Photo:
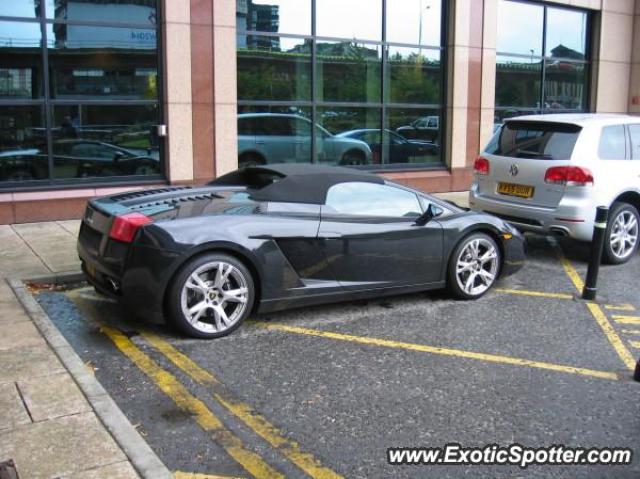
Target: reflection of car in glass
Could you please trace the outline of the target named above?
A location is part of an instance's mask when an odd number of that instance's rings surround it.
[[[394,132],[387,129],[384,133],[384,145],[389,148],[389,163],[407,163],[414,159],[425,160],[424,156],[433,156],[438,155],[439,148],[437,144],[430,142],[419,140],[409,140]],[[342,138],[350,138],[363,141],[368,144],[372,151],[373,155],[373,163],[380,164],[382,158],[381,153],[380,130],[376,129],[359,129],[341,133],[335,136]]]
[[[622,263],[632,258],[638,247],[640,228],[640,119],[631,116],[595,114],[557,114],[524,116],[505,120],[504,126],[497,132],[475,163],[475,179],[470,190],[469,202],[473,209],[496,215],[527,231],[571,237],[583,241],[591,241],[597,205],[610,206],[609,220],[607,224],[604,258],[608,263]]]
[[[60,140],[53,143],[53,149],[55,176],[62,178],[105,176],[140,175],[159,174],[159,159],[132,150],[101,142],[89,140]],[[0,181],[24,181],[48,178],[48,156],[44,149],[31,148],[5,151],[0,152]]]
[[[311,158],[311,121],[299,115],[266,113],[243,113],[238,115],[238,123],[239,167],[287,162],[309,162]],[[358,140],[335,136],[320,126],[316,124],[316,136],[318,140],[318,152],[320,160],[343,165],[352,165],[367,164],[371,162],[371,150],[367,144]]]
[[[46,152],[38,148],[26,148],[0,152],[0,181],[25,181],[39,179],[43,179],[48,177],[48,158]]]
[[[160,173],[159,159],[134,151],[103,142],[88,140],[60,140],[53,144],[54,164],[57,169],[75,168],[75,173],[67,172],[62,176],[69,177],[115,176],[128,175],[147,175]]]
[[[324,303],[353,300],[448,287],[460,299],[477,299],[487,292],[499,277],[516,272],[524,263],[524,237],[500,219],[485,214],[463,210],[418,191],[389,182],[380,176],[354,169],[304,164],[282,164],[238,169],[200,188],[178,187],[115,195],[89,201],[78,237],[78,250],[87,279],[101,292],[115,298],[138,315],[166,320],[188,335],[206,338],[220,337],[235,330],[248,315]]]
[[[438,141],[439,131],[439,116],[424,116],[416,119],[408,125],[396,128],[396,132],[407,139],[419,139],[434,142]]]

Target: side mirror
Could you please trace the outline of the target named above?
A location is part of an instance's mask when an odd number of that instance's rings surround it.
[[[120,160],[125,156],[123,152],[119,151],[116,151],[114,154],[113,162],[117,162]]]
[[[439,216],[443,213],[443,209],[430,203],[426,211],[420,216],[416,220],[414,224],[416,226],[423,226],[430,222],[434,218]]]

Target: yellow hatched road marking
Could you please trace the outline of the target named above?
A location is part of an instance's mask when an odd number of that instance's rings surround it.
[[[221,384],[210,372],[205,370],[190,358],[152,332],[146,331],[141,331],[142,336],[174,364],[193,379],[200,383],[212,385],[214,390],[214,398],[256,433],[311,477],[315,479],[338,479],[342,477],[330,469],[325,467],[312,455],[301,450],[299,444],[292,440],[285,437],[279,430],[246,404],[229,397],[228,393],[222,391],[216,392],[215,386],[222,390]]]
[[[633,305],[629,304],[623,304],[621,305],[605,305],[605,309],[609,310],[628,311],[635,311],[635,307]]]
[[[176,479],[241,479],[243,478],[228,476],[223,476],[211,474],[199,473],[194,472],[174,471],[173,476]]]
[[[627,324],[640,325],[640,316],[636,316],[616,315],[612,315],[613,319],[618,323],[623,324]]]
[[[614,348],[623,362],[624,362],[629,369],[635,369],[636,361],[624,344],[600,307],[600,306],[594,303],[587,303],[587,306],[592,315],[603,331],[607,338]]]
[[[257,454],[245,448],[240,439],[225,428],[219,418],[210,411],[204,403],[195,397],[171,374],[160,367],[156,362],[143,352],[125,335],[110,326],[102,324],[100,329],[110,338],[117,348],[156,384],[161,390],[175,402],[177,406],[193,415],[197,423],[206,431],[212,433],[215,439],[227,452],[234,459],[256,478],[284,478],[284,476],[271,467]]]
[[[629,341],[632,347],[640,349],[640,341]]]
[[[282,324],[265,324],[253,322],[256,327],[277,331],[325,338],[362,344],[398,349],[415,351],[447,356],[458,357],[496,363],[529,367],[585,376],[614,380],[619,379],[617,373],[536,361],[512,357],[439,347],[368,337],[290,326]]]
[[[600,306],[596,303],[588,302],[587,306],[592,315],[623,362],[629,369],[635,369],[635,360],[614,329]],[[580,294],[582,294],[584,284],[578,272],[567,258],[557,242],[553,240],[552,244],[563,267],[566,273]]]
[[[622,332],[626,334],[629,334],[640,335],[640,330],[624,330],[623,328]]]
[[[497,292],[509,294],[518,295],[537,297],[541,297],[557,299],[564,299],[569,300],[573,299],[573,295],[569,294],[562,293],[558,293],[544,292],[527,290],[511,289],[495,288],[494,291]]]

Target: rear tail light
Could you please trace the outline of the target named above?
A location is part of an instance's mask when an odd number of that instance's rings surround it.
[[[560,166],[547,169],[545,176],[545,182],[554,184],[576,186],[580,186],[593,185],[594,181],[593,175],[589,169],[583,167],[573,166]]]
[[[128,243],[132,242],[138,229],[143,226],[152,222],[152,219],[147,216],[140,213],[134,212],[115,217],[110,228],[109,237],[116,240]]]
[[[483,157],[479,157],[475,160],[474,165],[474,171],[476,174],[483,175],[488,175],[490,170],[490,165],[488,159],[487,159]]]

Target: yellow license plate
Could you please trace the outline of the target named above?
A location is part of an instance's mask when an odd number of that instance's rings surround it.
[[[534,191],[534,186],[523,185],[508,183],[502,183],[502,182],[498,184],[497,192],[500,194],[519,197],[524,198],[532,198]]]

